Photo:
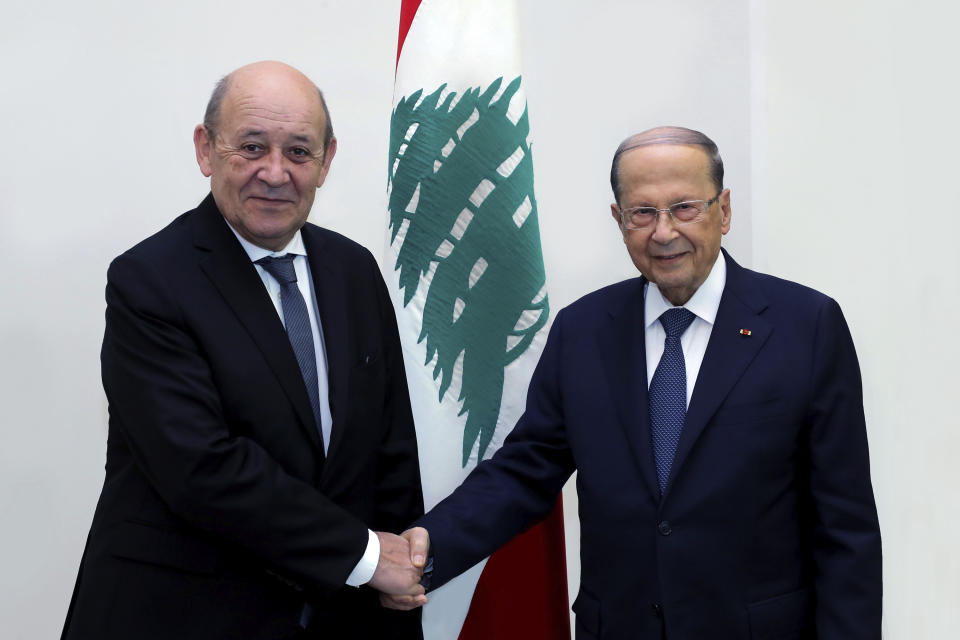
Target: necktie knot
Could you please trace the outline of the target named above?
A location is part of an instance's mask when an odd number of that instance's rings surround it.
[[[676,338],[682,335],[694,320],[696,318],[695,314],[685,308],[670,308],[662,314],[659,319],[668,337]]]
[[[285,285],[298,282],[293,262],[297,255],[289,253],[279,257],[268,256],[255,261],[261,266],[282,285]]]

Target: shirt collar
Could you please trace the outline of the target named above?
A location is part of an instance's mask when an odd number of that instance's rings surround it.
[[[224,218],[225,223],[238,240],[252,262],[268,256],[274,256],[278,257],[288,253],[291,254],[307,256],[300,229],[297,230],[292,238],[282,250],[275,252],[265,248],[256,245],[243,238],[229,222]]]
[[[721,252],[706,279],[683,306],[700,318],[712,325],[715,320],[725,284],[726,274],[726,264]],[[674,307],[663,295],[655,283],[648,282],[645,295],[645,304],[644,319],[646,329],[659,319],[663,312]]]

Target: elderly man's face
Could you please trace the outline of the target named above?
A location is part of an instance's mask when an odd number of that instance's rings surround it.
[[[263,63],[243,68],[234,73],[221,109],[218,128],[213,140],[202,124],[193,132],[198,162],[204,175],[211,177],[211,190],[221,212],[242,237],[259,246],[276,251],[282,249],[305,222],[311,209],[316,189],[323,184],[336,150],[335,138],[324,150],[323,138],[325,119],[319,97],[314,86],[296,70],[274,63]]]
[[[702,220],[684,225],[676,225],[666,212],[661,213],[655,225],[647,229],[621,230],[629,253],[637,269],[651,281],[656,283],[666,298],[675,305],[683,305],[706,279],[719,253],[722,236],[729,231],[731,216],[729,190],[724,190],[717,201],[706,210]],[[683,145],[650,145],[627,151],[620,157],[619,174],[622,189],[620,206],[624,208],[647,206],[666,208],[675,203],[693,200],[711,200],[716,194],[717,188],[710,177],[708,155],[698,147]],[[610,208],[619,227],[621,221],[617,204]]]

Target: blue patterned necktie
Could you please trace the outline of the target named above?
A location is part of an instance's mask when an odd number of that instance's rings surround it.
[[[664,312],[659,319],[666,332],[663,353],[649,386],[649,406],[654,454],[661,496],[665,490],[685,419],[687,394],[685,362],[680,340],[682,335],[697,316],[685,308],[673,308]]]
[[[281,285],[280,298],[285,328],[304,380],[315,419],[317,430],[322,434],[322,425],[316,355],[311,324],[305,302],[297,284],[297,278],[293,262],[296,254],[286,254],[280,257],[265,257],[255,262],[261,266]]]

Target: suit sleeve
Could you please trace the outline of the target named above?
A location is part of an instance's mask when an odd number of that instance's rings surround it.
[[[814,517],[812,546],[815,569],[816,637],[821,640],[880,639],[882,587],[880,531],[870,478],[868,450],[859,367],[851,336],[839,306],[829,299],[820,312],[815,341],[811,407],[808,432],[809,484]]]
[[[112,427],[117,427],[143,475],[174,514],[225,542],[241,547],[264,561],[268,566],[312,592],[325,593],[343,586],[346,578],[363,553],[368,538],[365,524],[326,498],[311,485],[288,474],[259,444],[229,431],[210,368],[197,341],[190,335],[169,285],[146,261],[127,254],[116,259],[108,271],[106,327],[101,357],[102,375],[110,406]]]
[[[531,379],[524,413],[493,457],[480,463],[459,487],[415,524],[426,528],[430,534],[433,565],[430,588],[436,588],[465,571],[514,537],[545,517],[554,504],[564,484],[574,470],[574,461],[567,442],[560,391],[563,310],[555,319],[542,355]]]

